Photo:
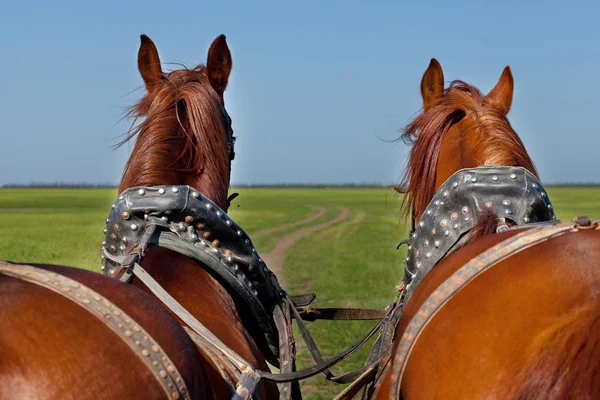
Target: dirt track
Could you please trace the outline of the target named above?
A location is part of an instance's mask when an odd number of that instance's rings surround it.
[[[263,229],[254,233],[251,237],[257,237],[265,235],[272,233],[289,228],[309,223],[319,218],[325,214],[327,208],[320,207],[316,213],[306,218],[292,223],[284,224],[269,228]]]
[[[272,251],[266,254],[262,257],[269,269],[274,272],[283,288],[286,288],[286,284],[283,267],[287,250],[294,242],[310,234],[340,222],[346,219],[351,211],[347,208],[342,208],[340,213],[334,218],[328,221],[312,226],[301,229],[283,236],[276,244]],[[301,221],[291,224],[286,224],[286,227],[300,225]],[[325,209],[321,208],[317,214],[322,213],[318,216],[325,214]],[[316,219],[315,214],[305,220],[311,221]],[[285,229],[280,227],[268,228],[274,231],[281,229]]]

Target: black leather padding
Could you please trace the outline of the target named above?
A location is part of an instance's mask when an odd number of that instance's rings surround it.
[[[494,213],[503,223],[508,222],[518,226],[533,223],[556,220],[556,216],[549,198],[539,179],[523,167],[482,166],[476,168],[464,169],[457,172],[441,185],[421,217],[411,234],[403,281],[406,287],[405,302],[409,299],[415,288],[423,278],[450,250],[454,248],[475,225],[482,214],[488,212]]]
[[[104,274],[114,276],[120,267],[119,260],[139,251],[138,247],[147,227],[155,225],[156,229],[148,244],[162,246],[181,253],[199,262],[218,280],[226,287],[240,309],[241,318],[270,363],[277,366],[277,358],[279,350],[277,330],[273,320],[273,310],[283,291],[274,275],[267,267],[256,251],[249,236],[216,204],[189,186],[158,186],[154,187],[133,187],[122,192],[111,208],[111,212],[106,220],[105,237],[103,244]]]

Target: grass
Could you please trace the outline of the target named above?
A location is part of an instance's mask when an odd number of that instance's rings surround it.
[[[106,189],[0,189],[0,217],[3,222],[0,226],[0,258],[15,261],[48,263],[75,266],[100,272],[99,250],[103,237],[104,222],[111,204],[117,194],[116,190]]]
[[[288,252],[285,267],[285,273],[289,291],[294,294],[312,291],[318,293],[318,306],[336,306],[385,308],[395,297],[395,285],[400,281],[406,248],[396,250],[396,244],[407,236],[408,231],[399,214],[401,198],[390,189],[364,188],[305,189],[287,188],[239,188],[240,197],[235,199],[229,215],[250,234],[266,228],[300,220],[315,213],[319,207],[327,207],[327,214],[309,224],[313,225],[334,218],[343,206],[350,209],[349,217],[344,221],[302,239],[293,245]],[[109,189],[0,189],[0,258],[16,261],[63,264],[99,271],[99,249],[103,234],[104,222],[117,191]],[[600,187],[548,187],[548,192],[559,218],[566,221],[577,215],[587,215],[592,218],[600,218]],[[316,321],[309,326],[326,357],[331,356],[345,349],[369,330],[373,322]],[[310,393],[309,399],[331,399],[341,388],[316,377],[304,383],[303,390]],[[283,234],[301,227],[295,227],[252,239],[260,253],[268,252]],[[369,350],[368,346],[342,364],[342,370],[348,370],[360,367]],[[309,365],[309,356],[301,346],[298,355],[300,367]]]

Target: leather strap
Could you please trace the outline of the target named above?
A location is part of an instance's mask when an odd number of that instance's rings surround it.
[[[282,306],[276,306],[274,310],[274,320],[278,329],[279,341],[280,373],[285,374],[290,373],[295,371],[295,343],[291,329],[290,309],[288,300],[282,299]],[[282,383],[280,389],[280,400],[301,399],[300,389],[298,381]]]
[[[77,304],[96,317],[121,338],[142,361],[152,373],[168,399],[182,399],[191,400],[190,395],[180,373],[164,351],[152,337],[139,325],[123,311],[103,296],[82,284],[63,275],[25,264],[12,264],[0,260],[0,273],[15,278],[46,288],[64,297]]]
[[[299,295],[288,295],[288,297],[296,307],[302,307],[310,305],[316,298],[317,297],[315,293],[311,292]]]
[[[210,341],[206,340],[187,326],[183,326],[184,329],[193,341],[200,352],[207,357],[215,368],[217,368],[220,374],[226,382],[232,392],[235,392],[237,382],[238,382],[241,376],[236,364],[232,363],[229,359],[220,352],[218,348],[214,347]]]
[[[357,398],[359,398],[359,393],[373,378],[377,370],[378,365],[374,364],[367,368],[354,382],[343,390],[334,400],[347,400]]]
[[[291,308],[292,312],[299,325],[303,337],[317,362],[315,366],[299,371],[276,374],[264,371],[254,371],[249,363],[244,360],[232,350],[224,344],[206,328],[157,283],[139,264],[134,263],[133,272],[155,295],[161,301],[196,333],[203,340],[195,342],[200,343],[204,341],[210,342],[212,348],[216,349],[242,372],[252,370],[258,375],[259,381],[279,383],[292,382],[307,378],[322,372],[331,380],[338,383],[349,383],[371,366],[336,377],[329,371],[330,367],[338,363],[352,354],[369,340],[380,328],[382,321],[381,319],[366,336],[347,350],[327,360],[323,359],[301,318],[293,306]],[[255,375],[250,374],[246,379],[250,383]],[[237,395],[242,396],[245,391]]]
[[[366,366],[358,370],[347,373],[337,377],[332,374],[329,368],[343,360],[352,354],[361,347],[377,332],[383,323],[383,318],[359,341],[345,351],[327,360],[325,360],[322,356],[298,312],[294,307],[291,307],[292,313],[298,325],[298,327],[316,365],[303,370],[285,374],[274,374],[262,371],[258,371],[261,377],[261,381],[281,383],[301,380],[315,375],[321,372],[329,380],[338,383],[347,383],[351,382],[360,376],[368,369],[377,363]]]
[[[270,349],[274,355],[277,355],[278,349],[277,347],[270,348],[277,344],[277,333],[272,319],[268,318],[269,314],[265,309],[258,297],[254,296],[248,286],[241,281],[237,277],[230,268],[223,268],[217,260],[210,253],[202,251],[196,246],[183,241],[178,236],[171,232],[162,231],[150,238],[150,244],[157,245],[175,251],[188,257],[202,264],[205,269],[214,277],[223,284],[228,291],[232,290],[241,300],[238,304],[252,313],[261,329],[264,333]]]
[[[113,262],[122,266],[116,273],[116,277],[122,273],[121,277],[127,281],[131,279],[133,272],[132,264],[139,261],[139,255],[143,255],[143,248],[147,244],[157,245],[179,253],[199,263],[230,292],[234,292],[241,301],[236,303],[244,307],[245,311],[251,311],[269,344],[269,349],[274,357],[278,352],[278,348],[272,348],[277,342],[277,333],[274,323],[258,298],[251,293],[251,289],[236,277],[230,268],[226,268],[221,265],[221,261],[217,260],[215,255],[205,251],[198,247],[182,240],[175,233],[163,231],[148,235],[147,242],[133,253],[127,256],[114,255],[103,248],[103,255]],[[157,291],[160,286],[157,282],[153,282]],[[153,229],[154,224],[149,224],[147,229]],[[271,361],[272,364],[277,361]]]
[[[232,397],[232,400],[252,400],[253,396],[252,395],[257,386],[260,379],[259,375],[253,369],[248,367],[244,369],[234,394]]]
[[[309,306],[299,308],[298,312],[302,319],[306,321],[314,321],[318,319],[333,320],[378,320],[383,318],[386,314],[386,310],[370,309],[346,308],[314,308]]]
[[[204,340],[209,342],[225,356],[237,366],[240,370],[250,368],[250,364],[227,346],[224,343],[205,327],[192,315],[175,299],[167,292],[138,264],[134,262],[133,271],[134,275],[140,279],[151,291],[158,299],[162,302],[176,315]]]

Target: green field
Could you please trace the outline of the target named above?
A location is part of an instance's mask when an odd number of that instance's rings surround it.
[[[288,252],[285,267],[285,275],[290,293],[313,291],[318,294],[318,306],[374,307],[383,308],[394,298],[396,285],[402,276],[402,263],[407,248],[396,250],[396,244],[407,236],[407,228],[400,217],[399,209],[401,198],[391,188],[273,189],[237,188],[240,195],[233,203],[229,215],[250,234],[266,228],[296,221],[315,213],[318,207],[326,207],[327,213],[309,225],[317,224],[333,218],[345,207],[351,210],[349,217],[344,221],[306,237],[295,243]],[[0,258],[14,261],[64,264],[99,271],[99,250],[103,237],[104,221],[118,192],[111,189],[0,189]],[[569,220],[578,214],[600,219],[600,187],[549,187],[548,192],[560,219]],[[346,348],[365,333],[373,322],[314,322],[310,327],[325,354],[329,356]],[[340,390],[316,376],[304,384],[305,390],[319,393],[306,398],[329,398]],[[301,227],[296,227],[252,239],[260,253],[268,252],[283,234]],[[368,352],[368,347],[341,365],[343,369],[359,367]],[[299,366],[306,365],[309,359],[306,353],[300,349]]]

